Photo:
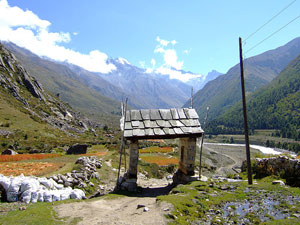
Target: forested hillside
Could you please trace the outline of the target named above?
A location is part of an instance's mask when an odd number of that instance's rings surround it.
[[[248,97],[247,107],[248,113],[248,121],[250,129],[276,129],[280,130],[280,136],[289,138],[300,139],[300,59],[300,55],[298,55],[270,84]],[[208,128],[209,132],[216,133],[231,133],[242,132],[243,126],[242,107],[241,102],[230,109],[224,115],[209,123]]]

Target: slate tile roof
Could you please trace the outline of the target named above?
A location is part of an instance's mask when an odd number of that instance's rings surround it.
[[[180,108],[176,109],[175,108],[171,109],[153,109],[131,110],[126,111],[125,124],[124,136],[126,139],[143,138],[168,138],[187,137],[191,136],[195,137],[199,137],[202,135],[203,131],[200,124],[198,120],[198,115],[195,109],[185,108]]]

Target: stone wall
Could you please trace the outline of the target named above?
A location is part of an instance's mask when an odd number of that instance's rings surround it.
[[[278,175],[282,178],[286,179],[287,184],[300,187],[300,160],[298,159],[293,159],[289,158],[286,156],[278,156],[280,157],[262,158],[256,158],[256,162],[253,168],[252,168],[257,177],[263,177],[273,175]],[[246,167],[246,161],[243,161],[242,171],[245,171]]]

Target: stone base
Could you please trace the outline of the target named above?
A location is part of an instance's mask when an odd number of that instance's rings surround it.
[[[178,184],[185,184],[190,182],[199,180],[199,177],[197,175],[191,176],[192,175],[187,175],[184,173],[183,173],[179,168],[173,176],[173,184],[177,185]]]
[[[137,192],[138,188],[137,183],[137,179],[135,178],[129,178],[127,173],[125,173],[124,176],[119,179],[118,186],[117,188],[120,190],[123,190],[131,192]]]

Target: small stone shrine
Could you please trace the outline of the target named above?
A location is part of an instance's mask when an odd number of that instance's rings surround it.
[[[121,125],[122,131],[124,128],[124,139],[130,141],[130,153],[129,168],[127,172],[124,176],[121,182],[121,188],[131,191],[135,190],[137,186],[137,170],[139,155],[139,140],[144,139],[171,139],[180,138],[180,144],[179,149],[180,153],[179,158],[179,168],[173,177],[173,183],[183,183],[188,182],[190,177],[194,175],[196,152],[196,142],[197,138],[201,137],[203,133],[201,126],[198,120],[198,115],[194,109],[190,108],[181,108],[175,109],[156,109],[134,110],[127,110],[125,116],[125,127],[123,128],[124,121]]]

